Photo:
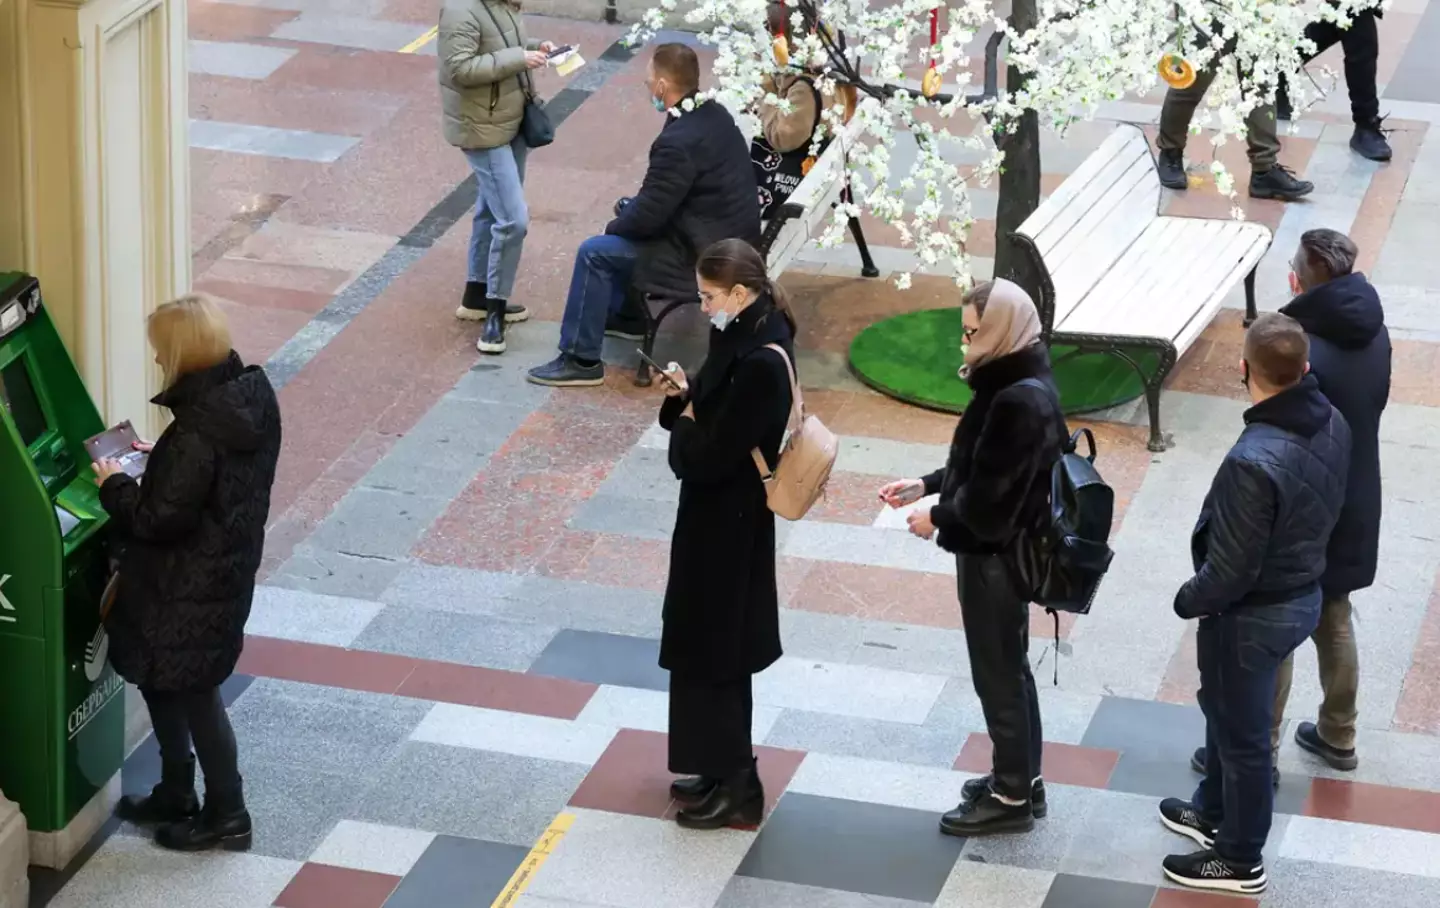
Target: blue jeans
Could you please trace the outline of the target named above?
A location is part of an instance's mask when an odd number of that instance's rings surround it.
[[[637,258],[637,249],[630,241],[612,235],[600,235],[583,240],[577,251],[572,277],[561,325],[560,350],[580,359],[600,361],[607,316],[621,310]]]
[[[1218,617],[1201,618],[1197,636],[1198,661],[1201,675],[1200,704],[1206,718],[1206,773],[1191,801],[1198,813],[1218,828],[1214,851],[1229,862],[1249,867],[1259,864],[1272,822],[1273,799],[1271,731],[1277,675],[1281,663],[1314,632],[1320,617],[1322,595],[1319,590],[1293,601],[1273,605],[1241,606]]]
[[[465,149],[464,153],[477,180],[478,192],[473,219],[469,255],[468,281],[487,283],[487,293],[490,298],[508,300],[513,291],[529,221],[528,207],[524,197],[523,182],[528,148],[518,135],[509,145],[488,149]]]

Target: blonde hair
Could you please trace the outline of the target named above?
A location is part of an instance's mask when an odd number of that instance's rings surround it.
[[[218,365],[229,356],[232,345],[227,319],[222,309],[210,298],[202,294],[189,294],[159,306],[147,321],[147,332],[164,374],[165,387],[169,387],[186,374]]]

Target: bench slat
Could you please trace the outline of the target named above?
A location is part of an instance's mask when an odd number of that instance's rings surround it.
[[[1129,267],[1110,269],[1086,297],[1083,309],[1073,309],[1064,321],[1057,321],[1056,328],[1062,331],[1082,330],[1074,326],[1082,322],[1089,325],[1110,325],[1119,330],[1124,328],[1123,316],[1116,318],[1116,312],[1132,294],[1150,292],[1171,265],[1164,253],[1174,243],[1178,233],[1178,224],[1161,222],[1145,232],[1132,248],[1132,254],[1124,257]]]
[[[1098,149],[1084,160],[1081,164],[1021,225],[1018,232],[1034,240],[1075,198],[1109,162],[1122,158],[1127,159],[1141,151],[1148,155],[1148,148],[1143,146],[1144,136],[1142,131],[1120,128],[1111,133]],[[1137,144],[1137,138],[1142,147],[1126,152],[1126,146]]]
[[[1201,223],[1205,229],[1182,230],[1174,242],[1176,251],[1185,250],[1183,265],[1176,263],[1176,255],[1166,256],[1172,263],[1151,293],[1133,294],[1123,303],[1124,334],[1165,338],[1173,342],[1195,318],[1216,284],[1218,273],[1229,272],[1221,264],[1234,256],[1229,250],[1235,238],[1213,223]],[[1177,347],[1177,353],[1185,352]]]
[[[1137,155],[1132,147],[1126,146],[1122,155],[1104,163],[1101,170],[1085,183],[1065,206],[1032,238],[1043,257],[1049,262],[1055,251],[1075,229],[1077,225],[1090,214],[1099,200],[1108,196],[1119,181],[1126,180],[1127,189],[1141,182],[1153,185],[1158,217],[1159,186],[1154,180],[1153,166],[1149,164],[1149,154]],[[1144,176],[1147,167],[1150,173]]]

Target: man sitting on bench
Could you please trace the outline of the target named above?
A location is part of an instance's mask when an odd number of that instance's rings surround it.
[[[698,251],[721,239],[740,238],[757,245],[761,236],[757,188],[748,143],[728,111],[718,102],[702,101],[685,110],[699,90],[699,62],[691,47],[671,42],[657,47],[650,62],[646,83],[654,108],[665,113],[665,123],[650,149],[648,168],[637,196],[616,205],[616,215],[602,235],[587,239],[579,246],[561,327],[560,356],[528,373],[531,383],[557,387],[597,386],[603,383],[602,342],[606,333],[635,338],[645,332],[645,315],[637,310],[646,294],[673,300],[699,299],[694,270]]]

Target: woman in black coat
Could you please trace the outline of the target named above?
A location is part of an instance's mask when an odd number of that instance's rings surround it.
[[[153,446],[142,482],[127,476],[113,460],[96,463],[101,503],[109,515],[120,553],[118,592],[106,624],[111,641],[110,658],[118,674],[140,688],[149,710],[162,757],[162,777],[148,798],[123,798],[117,812],[132,822],[158,825],[157,842],[175,850],[247,849],[251,840],[251,821],[243,801],[234,736],[218,689],[238,663],[260,561],[282,433],[276,396],[263,370],[244,366],[232,349],[223,311],[204,297],[186,297],[158,308],[148,323],[149,336],[167,384],[153,402],[171,410],[174,420]],[[197,800],[192,741],[205,777],[206,800],[202,811]]]
[[[706,249],[697,265],[702,307],[713,323],[707,360],[691,384],[677,365],[665,374],[674,380],[659,416],[660,424],[670,432],[669,462],[681,486],[664,607],[660,665],[670,672],[669,769],[690,776],[672,784],[673,796],[687,805],[676,818],[683,827],[716,829],[735,821],[752,826],[762,819],[764,798],[752,748],[752,677],[780,658],[775,525],[751,450],[758,448],[773,469],[790,416],[794,326],[779,288],[769,282],[762,257],[743,240],[724,240]]]
[[[939,531],[939,546],[957,555],[958,592],[975,690],[982,706],[993,747],[992,773],[965,785],[961,805],[941,818],[941,831],[961,837],[1028,830],[1045,809],[1041,769],[1042,731],[1037,692],[1028,661],[1029,600],[1015,586],[1006,552],[1020,530],[1037,524],[1048,512],[1050,470],[1062,454],[1066,431],[1035,306],[1023,289],[1005,279],[976,286],[964,299],[964,377],[974,394],[956,429],[945,468],[920,479],[896,481],[880,490],[881,498],[895,508],[938,493],[938,503],[909,517],[913,534],[929,540]]]

